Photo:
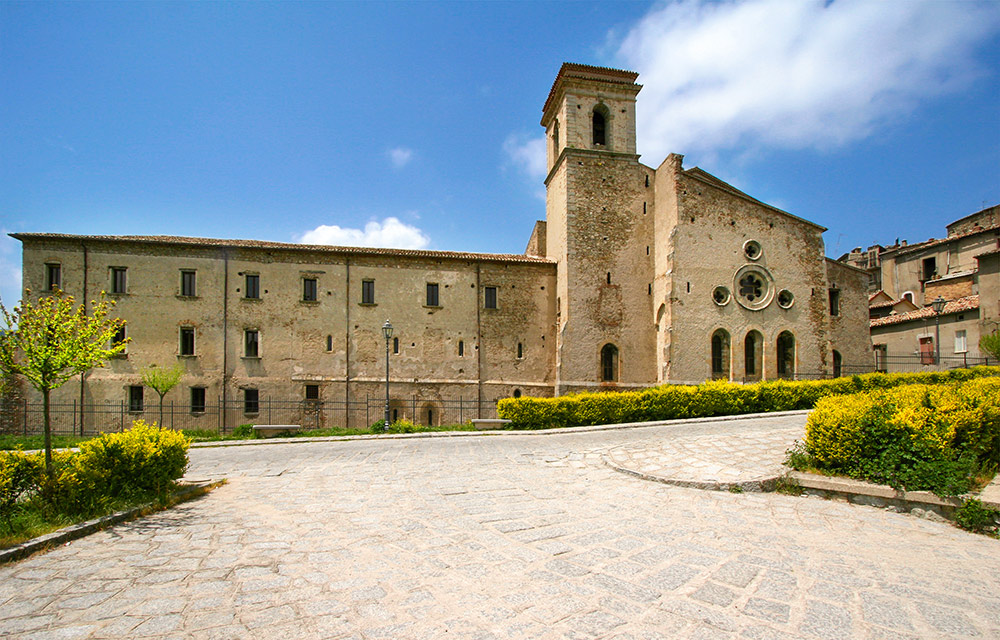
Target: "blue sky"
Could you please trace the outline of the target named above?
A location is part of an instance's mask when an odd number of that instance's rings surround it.
[[[0,297],[10,307],[19,297],[20,245],[5,233],[160,234],[520,253],[536,219],[544,218],[540,109],[562,61],[639,70],[639,149],[644,163],[656,167],[670,151],[765,201],[828,227],[827,254],[835,257],[855,246],[942,236],[947,222],[1000,202],[1000,2],[750,0],[745,2],[160,3],[0,2],[0,278]]]

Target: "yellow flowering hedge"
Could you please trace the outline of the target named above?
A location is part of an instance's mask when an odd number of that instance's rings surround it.
[[[964,459],[963,466],[973,470],[979,464],[996,465],[996,456],[1000,446],[1000,378],[991,377],[938,385],[917,384],[821,399],[807,419],[805,450],[818,466],[850,475],[896,485],[907,485],[908,470],[923,465],[953,463]]]
[[[571,394],[554,398],[508,398],[498,403],[498,417],[510,420],[512,429],[535,429],[662,420],[813,408],[821,398],[916,384],[933,385],[958,381],[1000,376],[1000,367],[976,367],[942,372],[903,374],[874,373],[826,380],[802,381],[773,381],[744,385],[720,381],[708,382],[698,385],[666,385],[639,391]]]
[[[34,499],[47,512],[84,516],[99,513],[125,501],[138,501],[162,495],[171,489],[186,469],[189,441],[181,432],[159,428],[139,420],[126,432],[106,434],[80,444],[79,452],[59,451],[53,452],[53,473],[50,478],[45,475],[42,453],[4,452],[0,456],[0,515],[10,523],[11,513]]]

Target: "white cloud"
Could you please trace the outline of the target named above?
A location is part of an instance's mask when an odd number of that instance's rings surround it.
[[[425,249],[429,244],[431,239],[417,227],[405,224],[395,217],[388,217],[383,222],[369,221],[363,229],[344,228],[336,225],[321,225],[301,235],[296,241],[306,244],[413,249]]]
[[[621,66],[638,71],[644,87],[637,104],[639,151],[656,163],[669,152],[694,153],[741,147],[829,148],[863,138],[894,119],[906,116],[921,100],[966,86],[980,72],[972,57],[975,46],[1000,26],[1000,14],[994,5],[963,2],[879,2],[868,0],[751,0],[732,2],[674,0],[657,6],[632,27],[619,46],[617,59]]]
[[[22,280],[20,243],[7,235],[10,231],[6,229],[0,229],[0,299],[9,311],[20,302]]]
[[[546,143],[545,136],[531,137],[524,134],[510,134],[503,144],[503,148],[510,162],[531,179],[541,181],[546,177]]]
[[[413,150],[405,147],[399,147],[391,149],[387,153],[391,162],[396,169],[401,168],[407,165],[412,160],[413,154]]]

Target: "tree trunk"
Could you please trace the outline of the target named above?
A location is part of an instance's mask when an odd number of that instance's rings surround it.
[[[43,399],[43,411],[44,433],[45,463],[47,476],[51,479],[53,475],[52,460],[51,432],[50,417],[50,389],[42,389]]]
[[[163,427],[163,398],[165,394],[159,394],[159,422],[157,426],[162,429]]]

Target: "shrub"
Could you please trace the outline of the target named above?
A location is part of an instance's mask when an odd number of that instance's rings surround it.
[[[909,489],[930,490],[941,495],[957,495],[969,490],[973,477],[981,465],[988,463],[991,452],[1000,440],[1000,378],[984,378],[938,385],[918,384],[821,399],[807,420],[805,447],[815,466],[851,476]]]
[[[73,469],[84,489],[106,499],[133,498],[161,495],[174,486],[175,481],[182,476],[187,466],[188,439],[180,432],[148,425],[142,419],[134,422],[130,430],[120,433],[105,434],[97,438],[81,443],[79,452],[73,460]]]
[[[233,429],[232,435],[234,438],[251,439],[257,439],[257,433],[253,428],[254,425],[250,424],[242,424]]]
[[[1000,512],[996,510],[985,507],[980,500],[972,498],[965,500],[963,504],[957,508],[954,515],[955,521],[959,526],[970,531],[977,532],[982,532],[994,526],[1000,516]]]
[[[44,473],[44,460],[37,454],[30,455],[19,451],[0,452],[0,515],[8,530],[11,528],[11,519],[19,504],[29,491],[36,489]]]
[[[827,380],[803,381],[771,381],[748,385],[719,381],[707,382],[700,385],[665,385],[640,391],[571,394],[555,398],[505,398],[498,403],[498,416],[510,420],[513,429],[538,429],[626,422],[651,421],[812,408],[822,398],[917,384],[939,384],[944,382],[979,379],[1000,376],[1000,367],[978,367],[944,372],[905,374],[866,374]]]

